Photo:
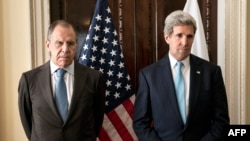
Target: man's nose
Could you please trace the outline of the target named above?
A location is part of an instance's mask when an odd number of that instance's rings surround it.
[[[184,36],[183,36],[181,41],[182,45],[186,46],[188,43],[188,38]]]
[[[69,45],[65,42],[62,47],[62,49],[64,52],[68,51],[69,46],[68,48]]]

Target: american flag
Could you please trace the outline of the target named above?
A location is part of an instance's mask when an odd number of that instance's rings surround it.
[[[130,77],[127,72],[126,66],[124,61],[124,57],[120,46],[117,33],[114,26],[110,8],[107,0],[97,0],[95,9],[91,24],[83,46],[81,50],[80,55],[79,62],[94,69],[99,70],[103,74],[106,79],[107,90],[106,91],[106,106],[104,119],[103,124],[98,140],[103,141],[133,141],[138,140],[133,130],[132,125],[132,112],[135,98],[134,91],[132,87]]]

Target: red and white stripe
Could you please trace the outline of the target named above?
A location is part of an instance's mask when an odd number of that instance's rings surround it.
[[[138,141],[138,140],[134,132],[132,125],[132,119],[133,107],[135,99],[135,95],[133,95],[112,111],[105,115],[104,118],[103,125],[100,134],[98,138],[98,141]]]

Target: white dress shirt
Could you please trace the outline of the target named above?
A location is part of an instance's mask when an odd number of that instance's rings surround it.
[[[189,56],[183,60],[180,61],[183,63],[182,71],[184,79],[185,87],[185,102],[186,108],[185,106],[186,110],[186,116],[188,115],[189,103],[189,98],[190,92],[189,94],[190,86],[190,58]],[[174,68],[177,62],[177,61],[169,52],[169,56],[171,68],[173,79],[175,79],[174,76],[175,78],[175,73],[176,73]]]
[[[74,79],[74,60],[71,65],[65,68],[62,68],[67,71],[64,75],[64,79],[66,86],[67,90],[68,106],[69,104],[68,109],[70,106],[73,93]],[[50,61],[51,75],[52,88],[53,92],[53,96],[55,97],[55,83],[57,78],[56,76],[56,72],[55,72],[59,67],[55,65],[52,61]]]

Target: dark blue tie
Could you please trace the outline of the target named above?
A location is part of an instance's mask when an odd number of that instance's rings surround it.
[[[186,123],[186,119],[185,106],[185,87],[184,80],[182,72],[182,69],[183,63],[179,61],[176,63],[175,70],[176,73],[175,78],[175,86],[176,94],[179,106],[179,108],[183,122],[184,122],[184,124]]]
[[[56,72],[57,80],[56,78],[55,91],[55,99],[58,111],[59,111],[60,115],[64,122],[66,121],[68,109],[68,107],[67,92],[66,85],[64,79],[64,75],[66,71],[62,69],[58,69]]]

